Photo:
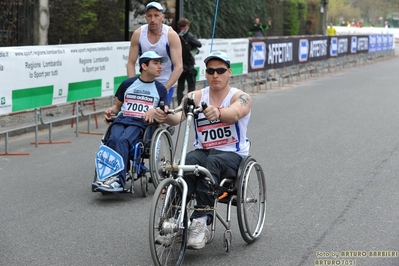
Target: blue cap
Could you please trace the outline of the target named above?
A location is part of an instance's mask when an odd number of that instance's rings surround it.
[[[227,54],[227,53],[220,51],[214,51],[209,54],[208,57],[206,57],[204,61],[207,66],[208,61],[214,59],[220,60],[226,63],[230,69],[230,60]]]
[[[147,12],[147,10],[151,8],[155,8],[159,11],[163,13],[164,13],[164,11],[163,7],[160,3],[156,2],[151,2],[147,4],[145,8],[145,12]]]
[[[148,60],[160,59],[162,63],[167,62],[168,60],[168,58],[160,55],[155,51],[147,51],[142,54],[139,59],[139,63],[140,65],[145,62],[150,61]]]

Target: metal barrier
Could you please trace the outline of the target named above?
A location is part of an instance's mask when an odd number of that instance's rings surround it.
[[[37,143],[38,133],[38,109],[29,110],[22,112],[11,113],[6,116],[0,116],[0,134],[5,134],[5,152],[0,154],[0,156],[9,155],[7,156],[14,155],[27,155],[30,153],[22,152],[9,152],[8,146],[9,138],[9,133],[13,131],[25,130],[32,127],[35,127],[35,140]]]
[[[52,141],[52,133],[53,123],[60,122],[65,120],[74,119],[76,120],[76,136],[78,136],[78,130],[79,114],[73,114],[72,112],[68,112],[69,108],[65,105],[59,105],[44,107],[40,108],[38,115],[40,121],[42,125],[48,125],[49,131],[49,141],[42,141],[38,142],[36,138],[36,142],[31,142],[31,144],[35,144],[36,146],[39,144],[66,144],[71,142],[69,141]],[[77,107],[78,101],[73,104]]]
[[[78,133],[85,134],[101,135],[104,133],[102,132],[92,132],[91,129],[91,120],[92,116],[95,118],[96,128],[98,128],[98,122],[97,115],[101,113],[104,113],[106,109],[113,105],[114,97],[112,96],[108,96],[110,97],[104,97],[104,98],[88,100],[79,102],[79,106],[78,110],[80,114],[84,117],[87,117],[87,131],[81,131]],[[72,123],[71,128],[73,125]]]

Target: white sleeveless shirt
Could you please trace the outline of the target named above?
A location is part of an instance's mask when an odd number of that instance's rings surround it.
[[[247,139],[246,134],[247,129],[250,117],[250,113],[233,124],[227,124],[219,120],[208,121],[202,113],[199,113],[198,118],[194,120],[194,126],[196,131],[194,147],[198,149],[211,149],[213,148],[217,150],[235,152],[243,157],[248,156],[250,144],[249,139]],[[235,93],[239,92],[240,90],[236,88],[231,88],[228,94],[219,108],[226,108],[230,106],[231,99]],[[209,87],[200,90],[202,94],[200,102],[206,102],[209,106]]]
[[[148,41],[148,24],[145,25],[141,26],[141,31],[140,35],[139,42],[140,55],[147,51],[156,51],[159,55],[167,57],[169,60],[162,64],[162,72],[160,76],[155,79],[161,82],[165,86],[173,70],[173,66],[170,54],[170,50],[168,38],[168,32],[170,27],[162,23],[162,35],[157,43],[153,44]]]

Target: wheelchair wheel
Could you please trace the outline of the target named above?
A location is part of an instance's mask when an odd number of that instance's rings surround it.
[[[183,227],[179,228],[177,221],[181,213],[182,187],[173,179],[169,178],[162,181],[157,188],[154,194],[151,205],[149,225],[149,235],[151,255],[155,266],[172,265],[181,265],[183,261],[186,249],[188,225],[187,212],[185,212],[183,223]]]
[[[146,174],[142,175],[141,174],[140,181],[142,197],[146,197],[147,196],[148,188],[148,179]]]
[[[170,133],[166,129],[162,128],[158,128],[154,133],[151,141],[150,156],[149,162],[151,176],[153,184],[156,189],[159,184],[164,178],[168,177],[168,174],[164,170],[164,166],[173,164],[172,159],[172,154],[173,144],[172,139]]]
[[[259,163],[257,163],[255,159],[249,157],[246,162],[242,173],[239,177],[238,183],[237,200],[237,213],[240,232],[244,240],[248,243],[253,243],[261,233],[264,224],[266,213],[266,180],[262,169]]]
[[[97,180],[97,174],[96,170],[94,170],[94,175],[93,182],[94,184]],[[95,192],[94,188],[92,186],[92,192]]]

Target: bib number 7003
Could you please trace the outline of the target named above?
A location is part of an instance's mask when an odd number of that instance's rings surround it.
[[[149,107],[148,105],[139,104],[135,103],[127,103],[128,109],[128,110],[133,111],[140,112],[144,112],[144,113],[148,111]]]
[[[204,141],[219,139],[230,137],[232,134],[229,126],[226,127],[213,129],[202,131],[202,135],[204,136]]]

